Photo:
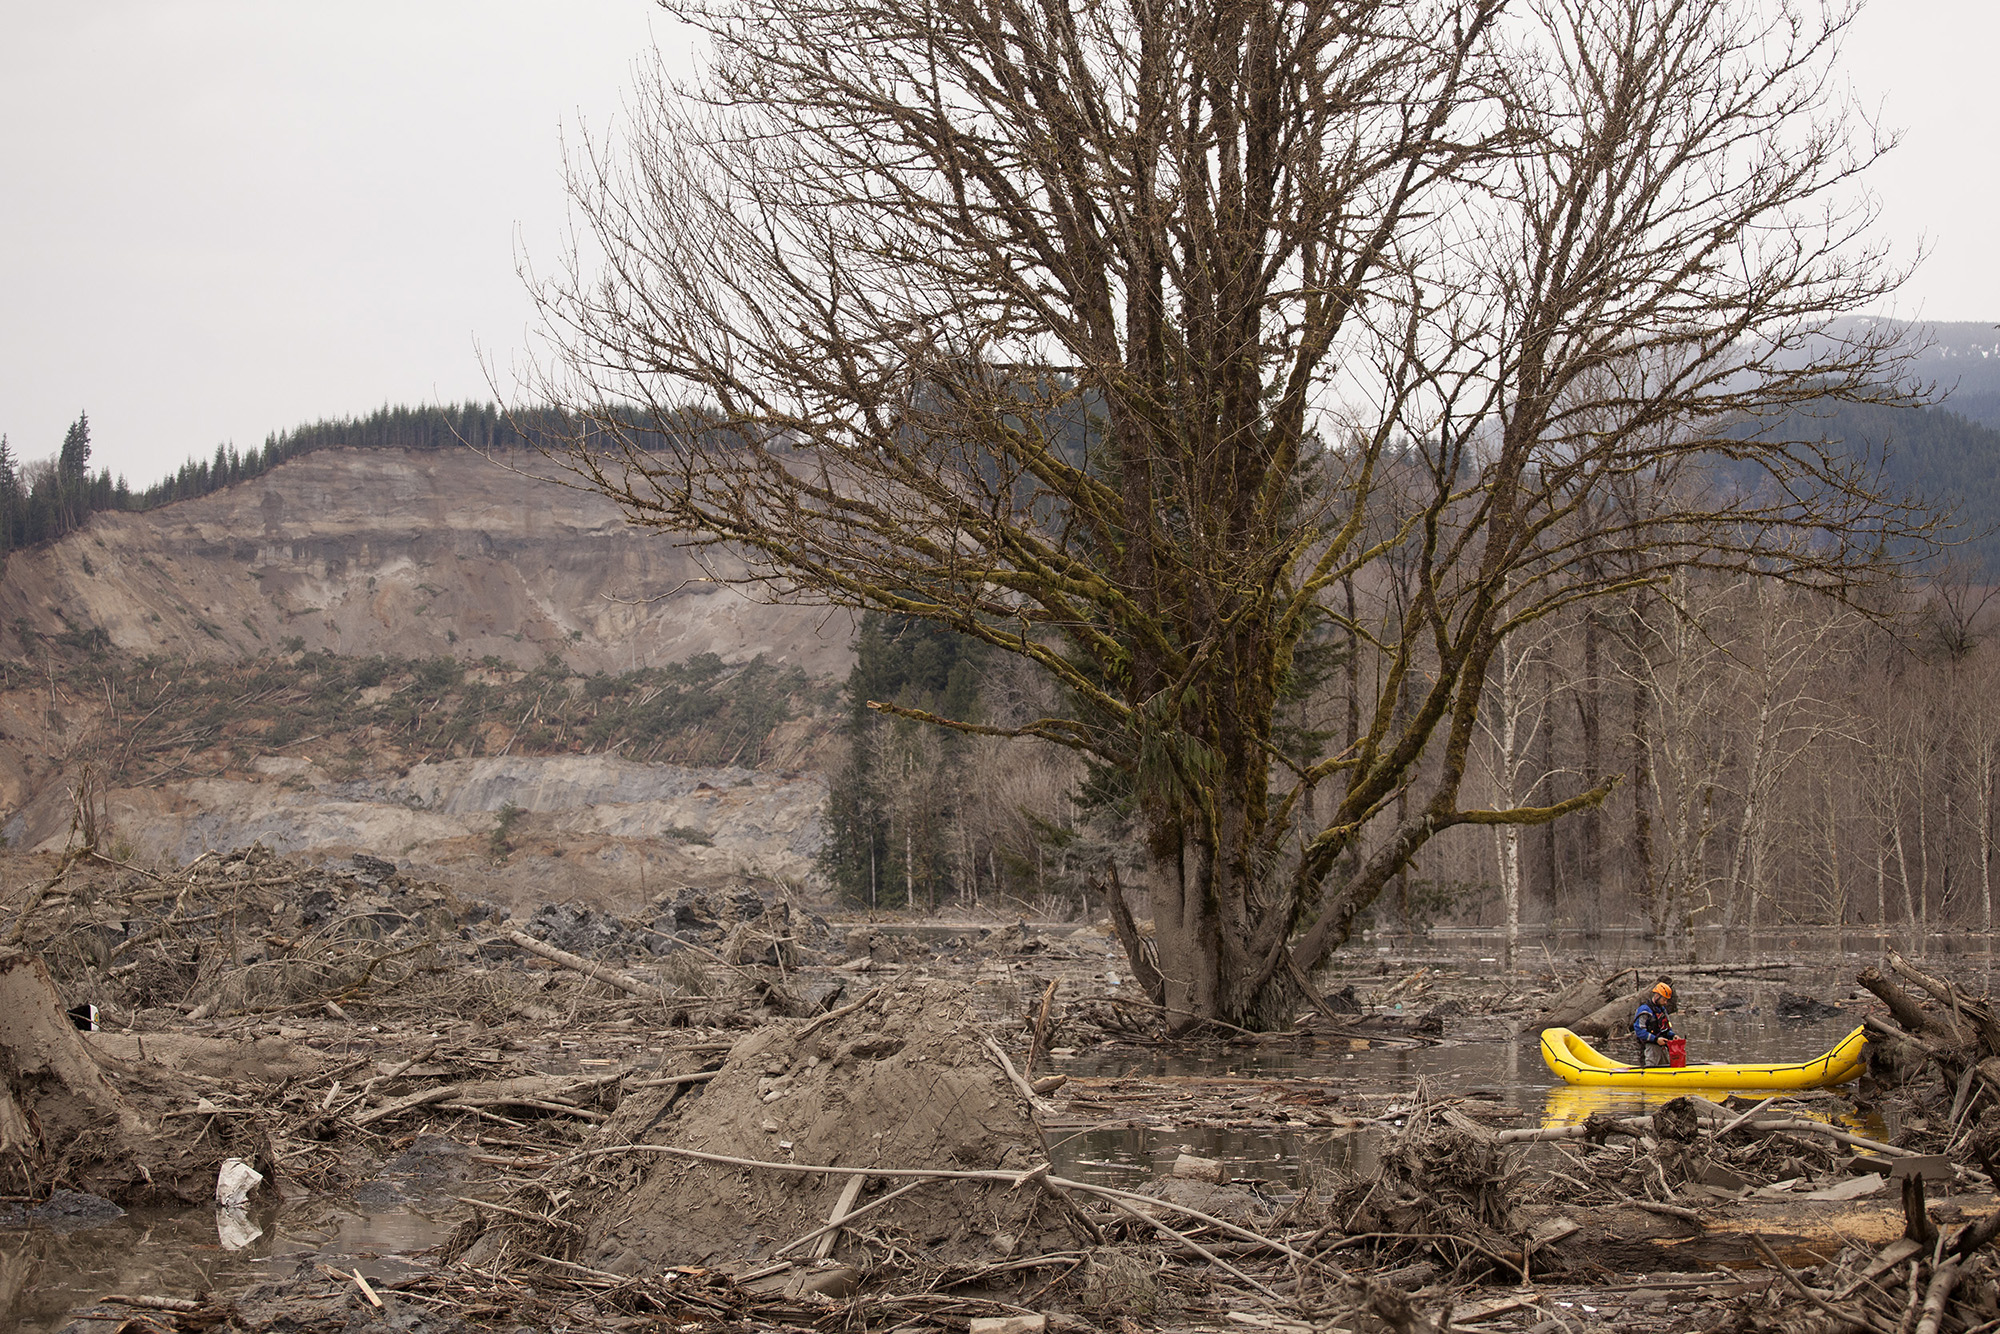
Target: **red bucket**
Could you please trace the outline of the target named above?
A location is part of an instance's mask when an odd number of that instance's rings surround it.
[[[1685,1052],[1686,1042],[1684,1038],[1675,1037],[1667,1039],[1666,1044],[1668,1052],[1668,1063],[1670,1067],[1685,1067],[1686,1063]]]

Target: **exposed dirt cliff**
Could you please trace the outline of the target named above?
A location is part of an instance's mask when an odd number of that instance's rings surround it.
[[[849,622],[822,609],[768,605],[715,582],[668,536],[631,529],[606,501],[507,469],[470,452],[330,451],[295,461],[226,491],[143,514],[103,513],[61,543],[11,556],[0,584],[0,831],[15,848],[60,849],[85,810],[103,846],[173,861],[260,841],[278,851],[343,855],[360,850],[534,897],[620,898],[668,884],[807,876],[816,850],[832,683],[851,663]]]
[[[44,636],[94,626],[127,651],[203,657],[247,657],[271,651],[290,638],[346,656],[438,654],[529,665],[554,650],[579,669],[619,671],[713,653],[729,663],[764,657],[818,676],[844,674],[851,662],[851,628],[844,613],[829,619],[825,608],[765,605],[716,582],[670,537],[631,528],[608,500],[530,477],[555,471],[543,458],[523,453],[495,462],[463,448],[443,451],[337,450],[312,454],[215,494],[142,513],[100,512],[84,529],[46,548],[13,553],[0,580],[0,625],[23,623]],[[708,564],[724,577],[741,566],[718,554]]]

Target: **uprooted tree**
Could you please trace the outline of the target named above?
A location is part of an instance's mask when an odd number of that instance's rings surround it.
[[[668,8],[713,39],[708,73],[682,85],[662,71],[640,91],[624,140],[594,144],[571,168],[593,249],[539,289],[556,357],[533,388],[569,405],[580,428],[556,456],[640,523],[747,554],[767,593],[937,621],[1037,664],[1063,686],[1064,710],[1007,731],[1080,751],[1143,826],[1158,962],[1141,946],[1119,881],[1105,880],[1139,982],[1181,1018],[1268,1024],[1427,840],[1452,826],[1543,823],[1603,799],[1608,783],[1536,808],[1468,809],[1459,798],[1489,677],[1505,636],[1560,609],[1658,586],[1686,570],[1736,570],[1842,593],[1888,571],[1922,533],[1921,515],[1884,494],[1866,467],[1819,443],[1759,427],[1810,401],[1881,395],[1898,367],[1887,336],[1837,335],[1833,321],[1890,291],[1897,277],[1861,240],[1871,209],[1852,178],[1876,151],[1826,81],[1843,21],[1808,5],[1735,6],[1724,0],[1472,0],[913,5],[876,0],[669,0]]]
[[[135,1087],[151,1084],[152,1101],[189,1102],[184,1086],[169,1093],[157,1087],[160,1076],[97,1052],[83,1040],[62,1007],[46,967],[34,954],[0,951],[0,1189],[13,1198],[40,1197],[57,1188],[81,1189],[122,1203],[195,1202],[214,1196],[219,1166],[234,1156],[250,1162],[268,1182],[274,1179],[274,1159],[267,1135],[256,1120],[239,1109],[214,1109],[201,1123],[175,1122],[142,1113],[107,1078],[106,1067],[120,1068]]]

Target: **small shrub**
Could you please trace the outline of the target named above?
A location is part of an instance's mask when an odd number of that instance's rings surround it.
[[[505,862],[512,850],[510,839],[511,831],[522,813],[517,805],[511,799],[501,806],[496,814],[496,824],[489,836],[489,852],[495,862]]]

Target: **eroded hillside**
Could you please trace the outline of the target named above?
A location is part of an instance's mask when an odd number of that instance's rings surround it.
[[[521,452],[496,463],[468,449],[426,451],[378,449],[319,451],[223,491],[151,511],[98,513],[77,533],[47,547],[11,554],[0,587],[0,625],[25,627],[45,636],[100,628],[118,649],[192,657],[245,658],[277,650],[287,639],[344,656],[486,657],[529,667],[556,649],[577,669],[622,671],[714,653],[730,664],[761,657],[820,676],[845,673],[851,663],[849,624],[823,608],[763,605],[708,576],[741,569],[716,552],[704,567],[669,537],[632,529],[610,501],[532,476],[553,471],[539,456]]]
[[[530,895],[614,898],[668,882],[717,883],[745,875],[802,879],[816,854],[833,678],[849,661],[846,621],[816,609],[766,606],[710,581],[668,538],[627,529],[609,505],[459,452],[328,451],[226,491],[145,514],[107,513],[52,547],[14,554],[0,583],[0,830],[13,848],[61,848],[86,814],[102,845],[173,862],[258,841],[285,852],[370,853]]]

